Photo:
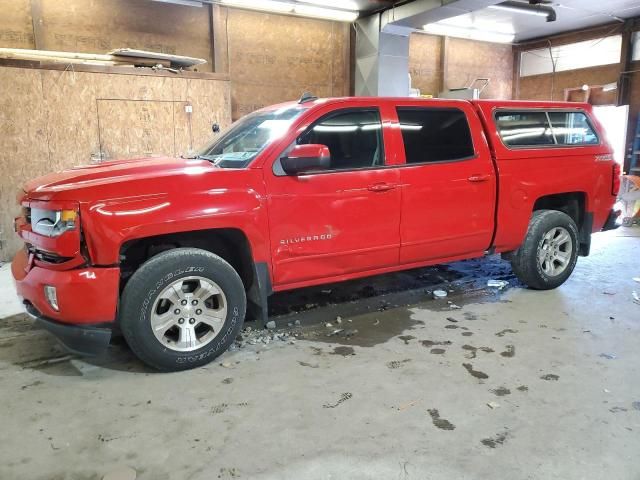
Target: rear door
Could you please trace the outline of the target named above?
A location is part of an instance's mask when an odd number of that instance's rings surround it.
[[[401,210],[401,237],[400,262],[404,264],[473,255],[481,255],[490,245],[493,234],[496,193],[496,175],[482,125],[471,105],[467,102],[414,102],[398,102],[395,110],[398,127],[394,131],[402,137],[405,165],[399,169],[402,187]]]
[[[355,108],[339,108],[326,106],[306,121],[284,151],[275,158],[271,169],[265,164],[265,181],[267,186],[275,288],[316,283],[321,279],[338,280],[351,274],[398,265],[399,256],[400,186],[398,169],[388,167],[390,160],[388,145],[390,133],[383,127],[383,113],[377,104],[360,104]],[[327,170],[295,176],[286,175],[278,161],[292,146],[302,144],[324,144],[330,149],[331,165]]]

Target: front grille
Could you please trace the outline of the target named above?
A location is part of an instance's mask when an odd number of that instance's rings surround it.
[[[31,224],[31,208],[29,207],[23,207],[23,215],[27,223],[27,224]]]
[[[54,264],[58,264],[63,263],[72,259],[71,257],[65,257],[57,255],[57,254],[36,249],[33,245],[27,244],[26,246],[29,253],[34,254],[35,258],[41,261]]]

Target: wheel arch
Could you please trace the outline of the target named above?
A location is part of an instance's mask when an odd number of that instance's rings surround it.
[[[248,315],[258,320],[266,321],[267,304],[266,299],[271,293],[271,285],[269,268],[265,262],[255,262],[254,257],[249,239],[243,231],[237,228],[215,228],[209,229],[171,233],[138,238],[124,242],[120,247],[119,254],[121,274],[120,293],[124,290],[127,282],[131,276],[145,261],[162,252],[176,248],[199,248],[215,254],[222,258],[234,268],[240,277],[245,287],[249,304]]]
[[[579,236],[579,255],[586,256],[589,254],[593,221],[593,214],[587,211],[588,198],[586,193],[581,191],[559,193],[549,194],[538,197],[533,204],[532,213],[539,210],[554,210],[563,212],[573,219],[578,228]]]

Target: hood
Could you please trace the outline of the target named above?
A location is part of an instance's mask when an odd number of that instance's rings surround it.
[[[218,170],[211,162],[204,160],[163,157],[149,157],[127,160],[112,161],[93,165],[81,166],[46,175],[27,182],[24,187],[28,197],[33,199],[50,200],[53,195],[59,195],[63,192],[74,191],[116,183],[179,175],[186,175]],[[63,195],[70,198],[70,195]]]

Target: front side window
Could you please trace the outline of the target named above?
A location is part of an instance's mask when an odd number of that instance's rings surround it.
[[[368,168],[384,165],[384,149],[382,137],[382,126],[379,111],[375,109],[357,110],[358,109],[333,112],[315,122],[312,126],[296,139],[296,144],[321,144],[329,148],[331,158],[329,170],[346,170]]]
[[[580,145],[591,145],[598,144],[599,140],[584,112],[568,111],[526,111],[514,112],[500,111],[495,115],[497,128],[504,144],[508,147],[520,147]]]
[[[248,115],[235,122],[227,132],[212,141],[191,158],[199,158],[209,160],[219,167],[224,168],[244,168],[270,143],[285,134],[295,119],[301,115],[307,109],[298,106],[270,111],[259,111]]]
[[[432,108],[398,107],[397,112],[405,150],[406,164],[450,161],[454,161],[472,157],[475,154],[469,126],[466,116],[463,111],[456,108]]]

